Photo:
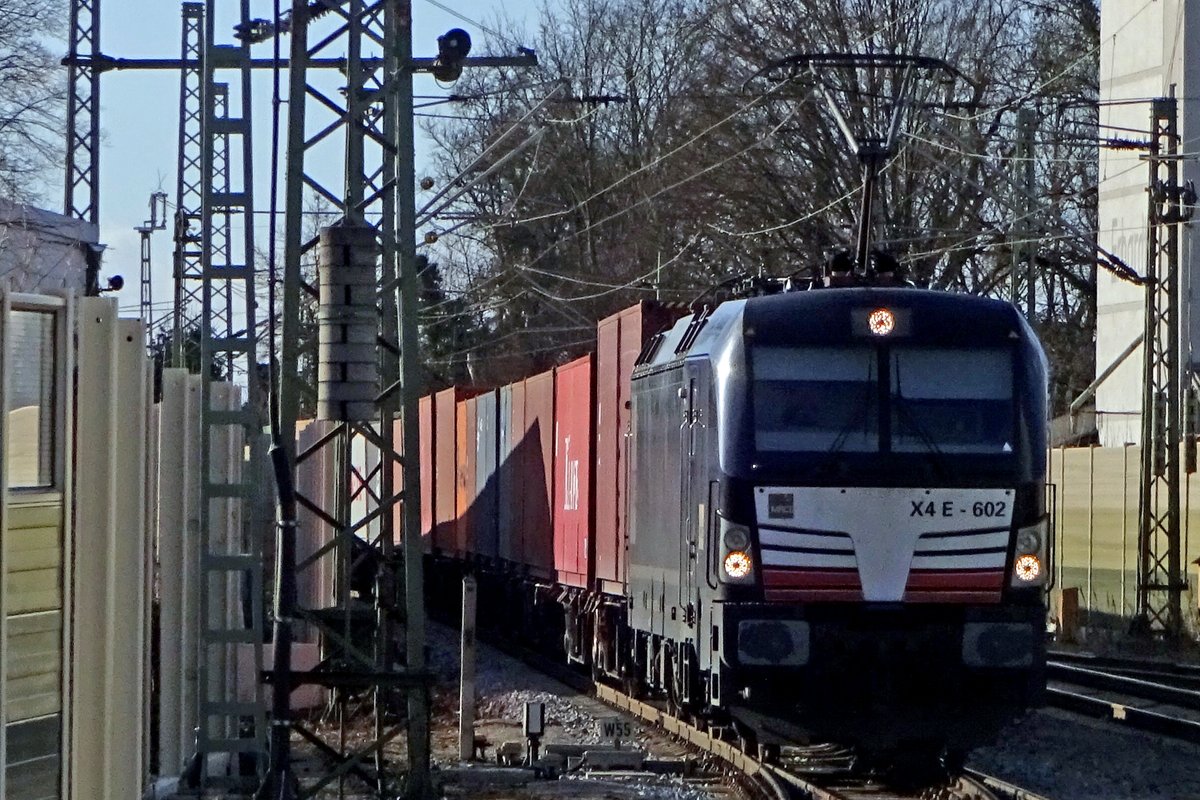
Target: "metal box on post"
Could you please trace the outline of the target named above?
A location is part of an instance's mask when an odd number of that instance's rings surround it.
[[[676,315],[656,303],[644,301],[600,321],[597,332],[596,375],[596,411],[594,576],[598,590],[612,594],[622,594],[625,575],[624,557],[626,486],[628,475],[626,460],[626,434],[629,428],[629,408],[631,375],[636,358],[648,340],[672,322]]]
[[[553,512],[554,534],[554,564],[558,582],[569,586],[588,588],[593,519],[591,513],[593,461],[593,356],[590,354],[555,369],[555,406],[554,499]]]

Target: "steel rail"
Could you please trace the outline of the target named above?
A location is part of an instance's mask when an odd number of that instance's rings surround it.
[[[1200,664],[1149,658],[1094,655],[1094,654],[1052,650],[1048,654],[1048,658],[1051,663],[1065,663],[1102,670],[1129,673],[1175,675],[1183,677],[1200,679]]]
[[[1109,700],[1084,693],[1056,687],[1048,687],[1046,693],[1053,706],[1073,712],[1114,721],[1136,729],[1193,742],[1200,743],[1200,721],[1186,719],[1120,702]]]
[[[1047,674],[1064,682],[1093,689],[1114,692],[1128,695],[1132,697],[1170,704],[1179,707],[1200,711],[1200,691],[1174,686],[1164,683],[1126,675],[1056,662],[1048,662],[1047,667]]]

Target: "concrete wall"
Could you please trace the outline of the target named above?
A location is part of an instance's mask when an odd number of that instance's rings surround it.
[[[1194,152],[1200,144],[1200,101],[1186,99],[1200,90],[1200,0],[1104,0],[1101,5],[1100,137],[1147,140],[1150,117],[1150,98],[1167,95],[1174,83],[1179,102],[1180,151]],[[1148,165],[1138,158],[1145,150],[1100,148],[1099,224],[1098,245],[1116,255],[1142,275],[1147,264],[1147,200]],[[1143,329],[1145,290],[1116,278],[1102,269],[1098,271],[1097,304],[1096,370],[1104,370]],[[1118,447],[1140,441],[1140,425],[1142,352],[1140,348],[1101,386],[1096,398],[1097,420],[1102,445]],[[1200,297],[1192,297],[1191,283],[1200,263],[1193,254],[1191,231],[1182,230],[1183,354],[1186,362],[1195,364],[1200,353]],[[1184,161],[1182,179],[1200,180],[1200,166],[1194,161]]]

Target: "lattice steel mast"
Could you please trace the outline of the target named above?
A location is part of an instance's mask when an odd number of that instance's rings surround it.
[[[310,4],[294,0],[291,15],[282,350],[279,391],[280,443],[292,451],[292,468],[332,448],[336,486],[333,506],[300,494],[296,498],[334,529],[333,555],[340,568],[332,609],[293,609],[296,615],[317,626],[332,648],[338,675],[276,675],[275,682],[321,681],[341,697],[352,686],[368,689],[373,697],[372,733],[362,745],[347,753],[342,737],[319,748],[337,756],[337,766],[314,780],[305,795],[353,773],[380,797],[396,794],[393,771],[386,768],[384,746],[405,731],[405,725],[385,722],[384,712],[395,689],[406,684],[411,694],[407,721],[409,793],[423,797],[428,778],[428,699],[423,680],[423,607],[419,599],[405,608],[406,636],[410,651],[403,670],[395,669],[395,645],[390,619],[397,614],[393,513],[399,498],[392,481],[395,470],[410,466],[396,457],[393,422],[410,394],[400,382],[396,304],[397,157],[395,135],[398,95],[410,88],[403,50],[410,37],[407,9],[395,0],[353,0],[342,4],[343,23],[309,47]],[[377,241],[381,257],[371,307],[377,309],[378,379],[388,389],[362,406],[322,415],[337,420],[337,425],[303,453],[294,453],[296,423],[303,406],[313,407],[316,387],[302,375],[303,344],[300,318],[305,280],[301,259],[317,242],[304,240],[303,219],[305,186],[335,207],[345,227],[366,231],[365,242]],[[370,642],[352,641],[350,620],[358,612],[350,593],[350,566],[358,557],[356,542],[366,542],[378,564]],[[315,145],[335,134],[343,139],[344,166],[341,186],[331,186],[314,174],[306,157]],[[344,102],[310,82],[309,64],[324,52],[346,53]],[[350,457],[355,439],[375,455],[370,475],[357,474]],[[364,508],[348,502],[352,484],[370,488],[376,498]],[[286,771],[286,738],[273,736],[273,764]],[[364,44],[384,43],[382,58],[364,59]],[[415,576],[409,576],[408,586],[420,593],[420,554],[418,550]],[[320,732],[293,721],[306,739],[320,741]],[[312,569],[318,559],[310,558],[297,569]],[[290,554],[293,548],[281,542],[276,551]],[[305,140],[308,128],[322,133]]]
[[[68,66],[68,88],[66,174],[64,201],[65,215],[96,224],[99,220],[99,154],[100,144],[99,109],[100,87],[100,0],[72,0],[69,17],[70,33],[68,56],[63,62]]]
[[[277,666],[275,692],[286,691],[297,681],[320,682],[336,691],[352,686],[370,690],[374,701],[372,735],[349,753],[340,741],[317,746],[336,759],[335,766],[304,789],[304,797],[353,772],[381,798],[395,795],[394,774],[382,758],[386,743],[406,732],[408,760],[404,795],[424,798],[429,790],[429,701],[424,658],[423,557],[417,492],[402,498],[399,488],[419,486],[417,403],[420,390],[417,345],[412,73],[437,66],[435,59],[413,59],[410,0],[352,0],[336,3],[338,24],[323,37],[314,32],[314,6],[301,0],[291,4],[282,349],[279,391],[280,445],[290,450],[292,469],[329,448],[335,465],[335,501],[297,495],[297,501],[332,527],[341,574],[333,609],[290,609],[282,593],[277,600],[280,621],[298,617],[317,625],[340,667],[322,674],[293,672],[284,657]],[[335,207],[341,222],[322,232],[321,324],[338,328],[346,347],[323,348],[316,382],[302,374],[302,360],[314,342],[303,343],[300,319],[306,280],[301,261],[318,241],[305,241],[302,224],[306,188]],[[353,294],[338,273],[360,270],[371,241],[380,254],[371,305],[377,315],[375,347],[379,393],[363,402],[362,385],[351,373],[370,364],[337,364],[335,351],[360,348],[355,310],[332,299]],[[363,542],[377,565],[370,642],[351,641],[350,564],[360,562]],[[308,156],[316,145],[334,135],[343,137],[344,168],[340,188],[318,177]],[[310,82],[308,71],[325,52],[346,53],[344,101]],[[295,453],[296,423],[302,407],[316,402],[320,416],[337,424],[304,452]],[[287,736],[272,736],[272,777],[287,781]],[[401,688],[408,692],[406,726],[386,722],[383,711]],[[514,58],[468,59],[461,47],[454,60],[460,65],[533,65],[531,53]],[[390,618],[403,618],[405,651],[400,659]],[[291,554],[294,529],[282,526],[277,553]],[[356,469],[350,457],[355,441],[366,451],[365,473]],[[319,741],[319,733],[292,722],[308,741]],[[396,563],[402,563],[403,605],[398,597]],[[349,492],[369,494],[366,504],[350,504]],[[289,624],[277,624],[278,637],[289,638]],[[397,537],[402,542],[403,554],[392,553]],[[319,554],[295,568],[311,568]],[[291,566],[280,562],[280,575]],[[331,271],[330,259],[341,259]]]
[[[182,6],[180,86],[173,264],[174,292],[172,339],[173,349],[172,361],[175,366],[185,366],[184,348],[186,332],[201,305],[202,258],[200,220],[204,176],[202,171],[203,79],[201,63],[204,51],[204,4],[199,2],[184,2]]]
[[[1187,584],[1182,569],[1180,508],[1181,380],[1179,345],[1179,223],[1189,220],[1195,199],[1190,187],[1180,186],[1177,122],[1178,108],[1173,86],[1171,96],[1152,100],[1150,153],[1146,157],[1150,170],[1148,191],[1149,205],[1143,376],[1142,434],[1137,619],[1146,630],[1176,636],[1182,629],[1182,594]]]

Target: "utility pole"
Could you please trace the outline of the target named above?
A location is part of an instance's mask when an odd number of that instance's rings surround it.
[[[1180,506],[1181,376],[1179,350],[1179,224],[1190,218],[1195,195],[1190,185],[1180,186],[1177,124],[1178,106],[1172,85],[1170,96],[1152,100],[1150,153],[1143,157],[1149,165],[1148,204],[1148,233],[1143,378],[1141,480],[1139,501],[1137,623],[1145,631],[1175,638],[1182,630],[1182,593],[1186,586],[1180,543]]]
[[[1024,298],[1026,319],[1032,323],[1035,315],[1036,291],[1035,273],[1036,249],[1031,242],[1032,228],[1030,220],[1034,212],[1035,172],[1033,141],[1036,127],[1036,113],[1031,109],[1022,108],[1017,111],[1017,138],[1014,149],[1014,184],[1022,188],[1017,194],[1017,216],[1012,227],[1012,265],[1010,275],[1010,299],[1013,304],[1020,307],[1022,300],[1020,282],[1024,260],[1025,294]]]

